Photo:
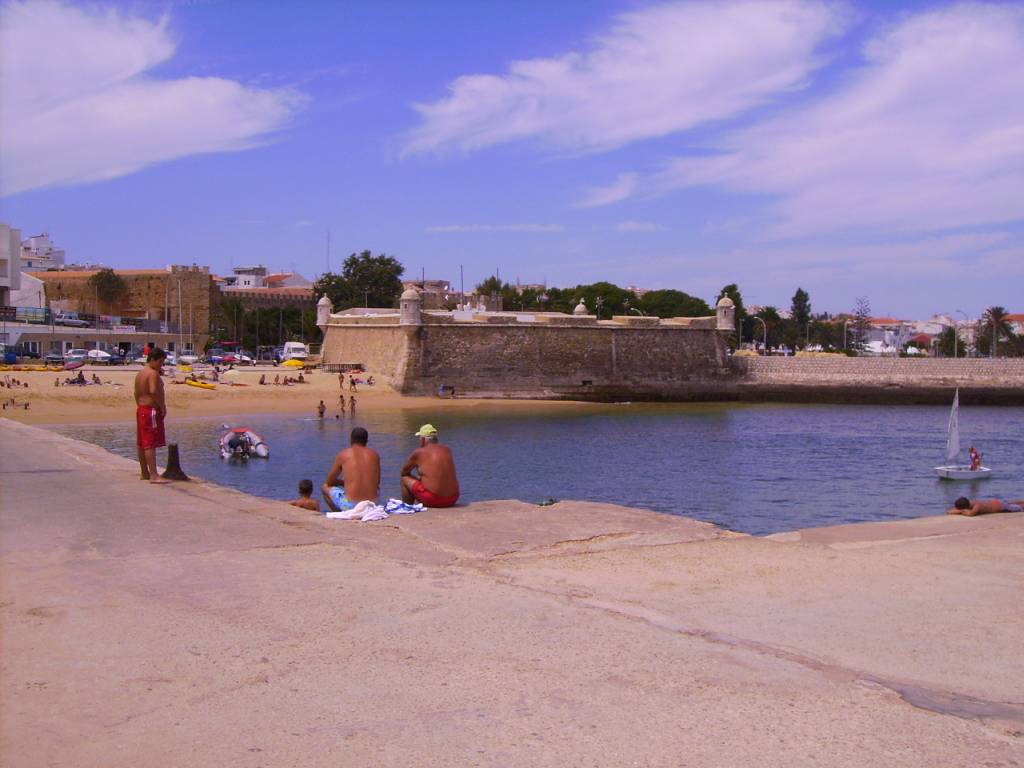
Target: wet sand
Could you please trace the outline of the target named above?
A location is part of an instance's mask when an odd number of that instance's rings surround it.
[[[62,381],[73,374],[14,371],[0,372],[0,380],[10,377],[29,384],[28,388],[0,388],[0,402],[15,398],[18,405],[0,411],[1,416],[26,424],[68,424],[135,420],[132,384],[140,366],[117,367],[87,366],[82,369],[89,380],[95,372],[104,384],[54,387],[55,379]],[[297,372],[286,368],[261,367],[240,369],[236,381],[240,386],[219,383],[214,391],[173,383],[175,376],[165,376],[169,418],[176,418],[265,413],[315,413],[319,400],[324,400],[330,418],[336,411],[340,390],[337,375],[316,371],[303,373],[307,383],[291,385],[257,384],[262,373],[271,383],[275,375],[297,377]],[[434,411],[497,406],[508,409],[574,409],[595,407],[591,404],[559,401],[455,399],[401,396],[392,390],[377,375],[374,387],[358,386],[355,395],[359,409],[376,411],[429,409]],[[353,394],[346,385],[343,391],[347,400]],[[181,382],[186,374],[178,373],[176,379]],[[30,407],[26,412],[22,406],[26,401]]]
[[[52,433],[0,419],[0,643],[0,764],[24,766],[249,765],[358,766],[741,766],[1006,766],[1024,764],[1024,660],[1019,651],[1024,629],[1024,513],[977,518],[945,517],[817,529],[761,538],[731,533],[697,521],[609,505],[564,502],[548,507],[499,500],[365,524],[331,520],[202,482],[152,488],[139,482],[133,462]]]

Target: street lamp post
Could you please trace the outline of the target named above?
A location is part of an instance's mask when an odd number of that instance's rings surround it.
[[[850,321],[848,319],[844,321],[843,328],[843,348],[845,352],[847,349],[847,328]]]
[[[758,321],[763,325],[763,337],[764,355],[767,355],[767,328],[766,323],[760,316],[755,315],[751,318]]]

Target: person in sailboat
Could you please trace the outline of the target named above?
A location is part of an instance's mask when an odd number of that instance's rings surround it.
[[[954,502],[954,506],[947,510],[946,514],[954,515],[975,516],[985,514],[1022,512],[1024,508],[1024,499],[1011,500],[987,499],[977,499],[972,501],[966,497],[960,497]]]
[[[974,446],[971,446],[969,451],[970,463],[970,469],[973,471],[977,471],[981,466],[981,456]]]

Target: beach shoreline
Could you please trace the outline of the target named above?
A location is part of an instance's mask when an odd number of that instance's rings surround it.
[[[306,383],[289,385],[257,384],[262,374],[271,382],[275,376],[296,378],[295,369],[261,366],[236,369],[238,385],[218,384],[216,390],[205,390],[174,383],[175,375],[165,373],[168,418],[251,416],[255,414],[315,414],[318,402],[324,399],[328,419],[338,412],[338,395],[343,393],[347,401],[354,393],[358,409],[375,412],[400,411],[430,411],[445,412],[499,407],[510,410],[575,410],[605,406],[601,403],[561,400],[414,397],[397,394],[377,376],[375,386],[357,385],[357,392],[339,388],[337,375],[317,370],[302,372]],[[67,425],[97,423],[134,422],[132,383],[141,366],[86,366],[81,369],[88,380],[96,374],[104,384],[54,386],[54,380],[64,381],[78,372],[9,371],[0,374],[0,381],[6,376],[29,384],[28,388],[0,388],[0,401],[16,400],[16,404],[1,411],[0,415],[30,425]],[[180,383],[186,374],[180,372],[175,376]],[[24,402],[30,403],[27,411],[21,406]]]

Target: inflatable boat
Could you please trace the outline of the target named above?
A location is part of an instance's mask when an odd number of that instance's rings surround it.
[[[230,429],[221,436],[219,443],[220,452],[223,459],[237,458],[242,459],[247,459],[252,457],[269,458],[269,448],[260,436],[248,427]]]

